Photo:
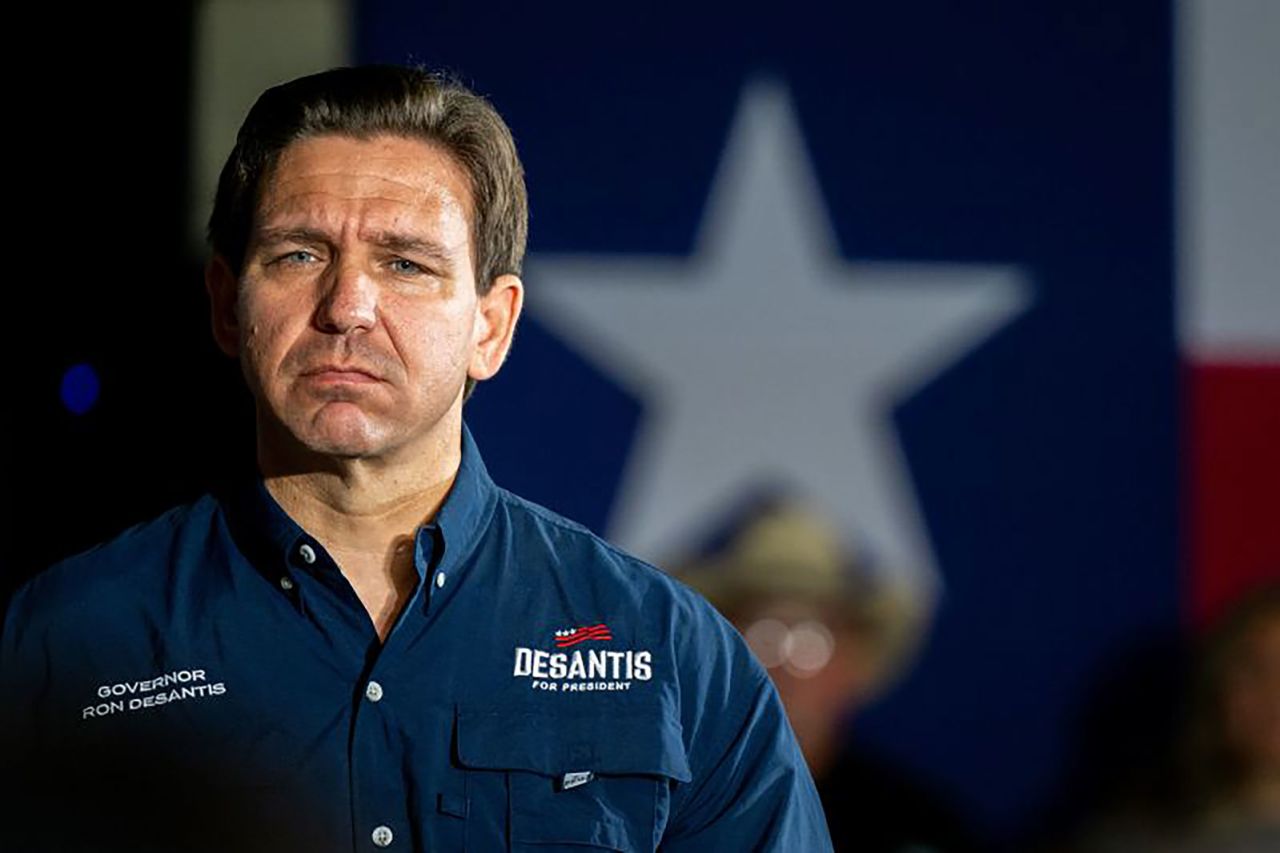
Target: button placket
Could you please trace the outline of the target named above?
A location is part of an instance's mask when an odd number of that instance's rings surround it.
[[[362,690],[356,682],[357,700],[351,749],[352,784],[358,789],[355,816],[358,826],[363,826],[375,848],[396,848],[413,845],[413,840],[406,836],[401,841],[395,837],[406,823],[398,808],[386,809],[392,803],[407,803],[411,795],[397,773],[387,772],[398,763],[394,740],[388,733],[398,728],[396,700],[387,701],[388,692],[401,684],[394,673],[408,637],[415,634],[423,628],[416,599],[429,599],[428,592],[438,581],[431,574],[415,589],[413,600],[407,603],[378,653],[376,663],[364,674],[365,682]],[[424,572],[431,562],[429,548],[417,569]],[[393,679],[389,688],[378,676]]]

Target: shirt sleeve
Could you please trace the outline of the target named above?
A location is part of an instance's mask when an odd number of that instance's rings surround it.
[[[0,849],[11,850],[52,849],[34,843],[35,838],[27,833],[42,814],[39,793],[42,780],[36,777],[37,726],[40,710],[38,703],[46,685],[44,657],[30,638],[29,585],[23,585],[7,604],[0,627],[0,751],[11,782],[8,793],[0,799]]]
[[[717,618],[707,641],[697,643],[692,690],[685,692],[686,699],[696,697],[696,706],[686,713],[685,734],[693,780],[673,791],[671,817],[659,849],[668,853],[704,853],[711,850],[758,851],[831,851],[832,845],[818,794],[774,686],[732,627]]]
[[[29,744],[34,712],[33,702],[39,693],[41,669],[39,657],[31,653],[30,643],[23,640],[29,628],[29,616],[27,610],[29,585],[24,585],[17,590],[0,615],[0,681],[0,742],[8,756]]]

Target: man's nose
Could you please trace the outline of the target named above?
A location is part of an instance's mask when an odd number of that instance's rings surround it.
[[[372,278],[355,262],[338,262],[322,280],[322,291],[315,318],[317,327],[328,333],[342,334],[354,331],[371,329],[377,322],[377,287]]]

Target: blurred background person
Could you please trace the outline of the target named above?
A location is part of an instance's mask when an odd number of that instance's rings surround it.
[[[1125,780],[1145,779],[1147,784],[1116,786],[1110,799],[1087,823],[1079,841],[1068,848],[1086,853],[1121,853],[1125,851],[1160,853],[1272,853],[1280,849],[1280,585],[1267,585],[1241,597],[1200,638],[1185,686],[1186,697],[1168,713],[1179,720],[1178,735],[1165,754],[1150,754],[1146,771]],[[1130,739],[1142,739],[1146,733],[1138,728],[1139,721],[1131,720]]]
[[[1184,747],[1193,829],[1203,850],[1280,850],[1280,585],[1269,585],[1245,597],[1225,615],[1205,639],[1192,698],[1190,723]]]
[[[755,503],[737,516],[697,559],[686,561],[678,576],[706,595],[740,631],[777,686],[821,794],[836,849],[872,853],[946,853],[984,849],[956,807],[923,778],[857,741],[856,714],[886,692],[910,664],[925,630],[921,601],[871,565],[823,514],[794,499],[772,497]]]

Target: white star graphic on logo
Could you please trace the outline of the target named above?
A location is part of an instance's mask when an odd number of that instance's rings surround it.
[[[608,255],[535,255],[528,266],[530,305],[541,321],[639,396],[646,407],[608,532],[611,538],[643,557],[660,560],[680,553],[745,495],[761,487],[783,486],[808,499],[847,529],[887,567],[922,593],[930,592],[938,573],[890,417],[891,410],[1026,307],[1031,291],[1015,267],[954,263],[849,263],[841,259],[785,92],[778,84],[759,82],[748,86],[714,188],[693,258],[668,260]]]

